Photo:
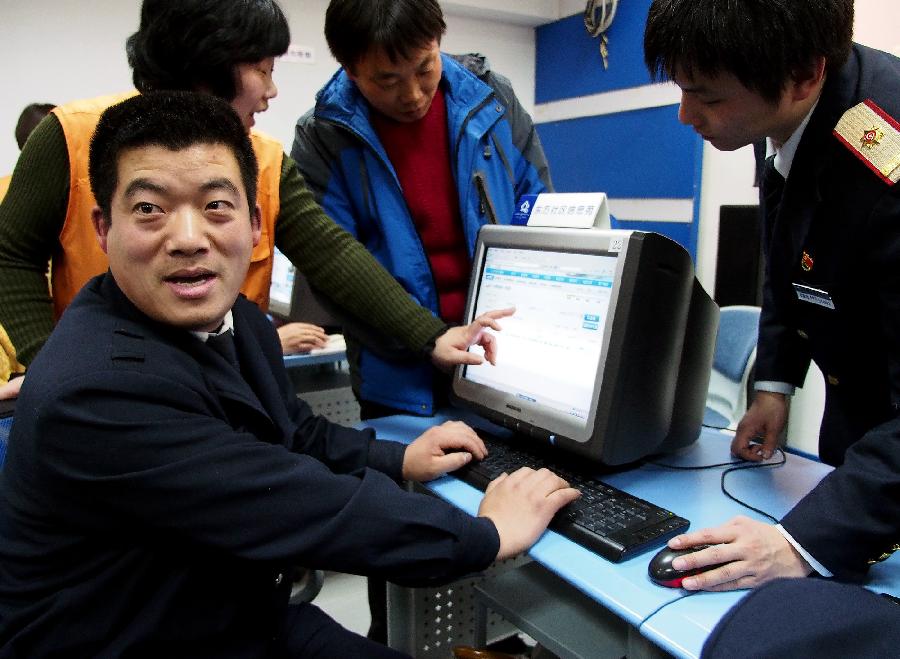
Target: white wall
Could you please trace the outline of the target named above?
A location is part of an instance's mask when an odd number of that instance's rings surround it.
[[[138,28],[140,0],[0,0],[0,60],[5,63],[3,74],[3,99],[0,103],[0,176],[11,171],[19,153],[12,133],[22,107],[32,102],[58,103],[131,88],[131,78],[124,51],[124,40]],[[294,125],[298,117],[313,105],[315,93],[338,68],[328,51],[323,35],[324,15],[328,0],[280,0],[291,25],[293,43],[313,48],[314,64],[280,62],[276,65],[275,80],[280,92],[267,113],[258,118],[258,127],[284,142],[286,151],[290,151]],[[534,73],[535,51],[533,30],[528,26],[458,15],[462,10],[447,11],[448,31],[442,46],[448,52],[478,51],[487,55],[495,69],[510,78],[524,106],[530,111],[534,104]]]

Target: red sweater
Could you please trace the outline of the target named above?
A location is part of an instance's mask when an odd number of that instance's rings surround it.
[[[371,121],[397,174],[404,197],[428,258],[438,292],[441,318],[447,322],[458,323],[463,319],[469,276],[471,267],[460,215],[458,195],[452,171],[445,99],[443,90],[439,89],[426,116],[413,123],[396,122],[372,110]]]

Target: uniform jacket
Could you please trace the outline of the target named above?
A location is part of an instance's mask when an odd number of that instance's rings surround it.
[[[241,296],[232,309],[242,376],[217,353],[185,331],[151,322],[126,299],[109,274],[94,278],[76,298],[31,367],[20,397],[2,476],[3,497],[0,520],[0,657],[84,656],[195,657],[276,657],[276,631],[287,610],[290,580],[284,576],[291,565],[377,575],[405,584],[441,582],[489,565],[500,546],[496,531],[488,520],[469,516],[434,498],[404,492],[391,479],[400,477],[403,445],[374,440],[372,432],[341,427],[316,416],[294,394],[285,374],[279,341],[268,319]]]
[[[108,264],[106,256],[99,247],[90,217],[96,202],[90,186],[88,167],[90,139],[103,111],[112,105],[133,96],[134,92],[72,102],[56,107],[53,111],[60,123],[66,139],[70,177],[65,222],[59,236],[60,249],[54,254],[51,272],[54,310],[57,320],[81,288],[89,279],[106,271]],[[250,134],[259,169],[257,201],[262,211],[260,241],[253,249],[250,266],[241,291],[264,310],[268,307],[269,293],[274,256],[275,225],[280,209],[280,178],[282,166],[283,148],[279,142],[253,129]]]
[[[896,656],[900,641],[900,604],[860,587],[811,578],[776,580],[751,591],[722,618],[710,635],[703,648],[702,659],[770,658],[806,657],[843,659],[847,657],[868,658]],[[760,620],[765,620],[764,629],[760,629]]]
[[[824,462],[844,466],[832,474],[787,516],[782,524],[804,548],[838,576],[859,577],[866,570],[866,559],[875,558],[900,537],[900,325],[900,186],[884,181],[832,133],[845,111],[869,98],[894,118],[900,117],[900,59],[862,46],[855,46],[847,63],[826,81],[821,97],[802,137],[791,168],[774,225],[765,229],[767,268],[756,370],[756,379],[789,382],[801,386],[811,358],[820,367],[826,378],[826,402],[820,437],[820,454]],[[794,283],[825,291],[835,309],[797,299]]]
[[[407,207],[394,169],[369,120],[368,104],[342,69],[318,93],[315,108],[299,119],[291,155],[321,205],[334,220],[355,236],[422,306],[438,314],[438,296],[429,262]],[[453,174],[457,183],[463,228],[471,257],[479,227],[488,221],[510,222],[516,201],[521,194],[543,192],[551,187],[547,162],[530,117],[520,105],[507,79],[490,71],[484,58],[473,56],[455,58],[442,53],[442,84],[446,97]],[[363,399],[420,414],[433,413],[431,366],[386,360],[364,349],[357,364],[362,383],[359,392]]]

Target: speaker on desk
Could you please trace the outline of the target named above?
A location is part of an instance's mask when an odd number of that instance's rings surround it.
[[[761,242],[759,207],[755,205],[722,205],[720,209],[718,251],[716,267],[715,300],[719,306],[744,305],[761,306],[764,264]]]

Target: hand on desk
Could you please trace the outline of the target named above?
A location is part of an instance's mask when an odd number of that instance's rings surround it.
[[[788,577],[806,577],[813,570],[774,525],[758,521],[742,516],[737,516],[719,527],[709,528],[677,536],[669,540],[668,545],[675,550],[698,545],[714,545],[707,548],[675,559],[672,566],[679,570],[688,570],[723,563],[720,567],[683,579],[682,587],[689,590],[725,591],[755,587],[777,578]]]
[[[500,549],[495,560],[502,560],[516,556],[531,547],[543,533],[557,511],[580,496],[579,491],[570,487],[566,481],[547,469],[534,470],[526,466],[510,474],[503,474],[489,484],[478,511],[478,516],[489,518],[495,523],[500,539]]]
[[[324,329],[315,325],[298,322],[282,325],[277,329],[281,343],[283,354],[305,353],[315,348],[322,348],[326,345],[328,338]]]
[[[474,457],[480,461],[488,454],[485,445],[472,428],[460,421],[449,421],[437,426],[431,427],[408,446],[404,454],[402,472],[404,479],[425,482],[461,467]]]
[[[509,316],[515,312],[515,307],[506,309],[489,311],[475,318],[469,325],[451,328],[437,339],[431,357],[433,364],[438,368],[448,371],[457,364],[476,365],[481,364],[485,359],[492,364],[496,362],[497,350],[497,341],[493,334],[485,330],[489,328],[498,331],[502,329],[497,319]],[[480,345],[484,350],[484,359],[476,353],[469,352],[468,348],[473,345]]]
[[[4,400],[8,399],[17,398],[23,382],[24,380],[24,375],[13,379],[7,383],[0,385],[0,400]]]
[[[778,439],[785,426],[787,418],[787,402],[785,394],[763,391],[757,391],[752,404],[739,423],[731,447],[732,454],[741,459],[758,462],[771,458],[777,446]],[[763,440],[762,444],[757,443],[761,437]]]

